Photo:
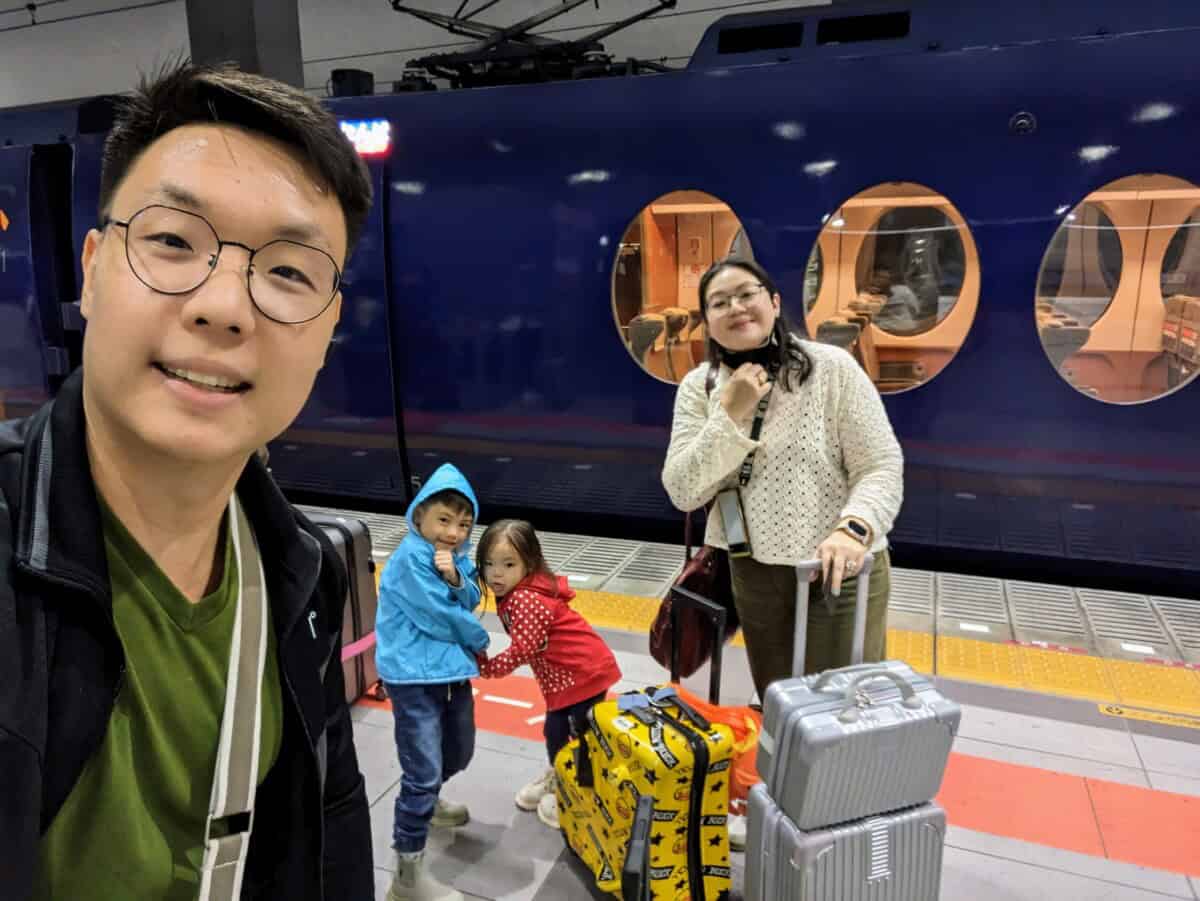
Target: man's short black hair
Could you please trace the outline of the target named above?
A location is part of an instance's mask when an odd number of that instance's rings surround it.
[[[169,65],[153,77],[143,76],[137,89],[120,101],[115,122],[104,145],[98,214],[101,222],[109,215],[113,195],[137,159],[157,138],[182,125],[209,123],[231,124],[272,137],[297,149],[326,187],[336,194],[344,215],[347,231],[347,260],[361,232],[372,201],[371,181],[366,166],[333,117],[317,100],[284,82],[241,71],[233,64],[199,65],[184,61]]]

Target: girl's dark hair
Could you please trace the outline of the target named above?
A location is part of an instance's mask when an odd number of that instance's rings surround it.
[[[505,519],[492,524],[485,531],[481,537],[477,548],[476,563],[480,573],[484,568],[484,562],[496,543],[502,540],[508,541],[520,559],[528,575],[539,573],[552,577],[554,574],[546,562],[535,531],[528,521],[514,519]]]
[[[813,361],[793,335],[793,325],[780,308],[768,345],[769,367],[776,375],[778,382],[785,390],[792,391],[802,385],[812,373]],[[773,297],[779,294],[776,284],[764,268],[754,260],[734,255],[730,255],[715,262],[702,276],[699,282],[699,300],[700,310],[707,326],[707,289],[713,278],[727,268],[739,268],[754,276]],[[710,365],[717,366],[721,363],[725,350],[713,339],[709,330],[706,341],[707,355]]]

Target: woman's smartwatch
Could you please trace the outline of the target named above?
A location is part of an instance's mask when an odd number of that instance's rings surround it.
[[[872,538],[872,531],[869,525],[862,520],[856,517],[846,517],[840,521],[837,528],[847,534],[865,547],[870,547]]]

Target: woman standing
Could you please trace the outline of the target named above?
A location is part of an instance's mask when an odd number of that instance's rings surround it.
[[[729,548],[722,511],[735,516],[740,505],[750,555],[731,556],[732,590],[745,638],[753,679],[761,700],[770,682],[791,676],[797,563],[819,557],[823,564],[819,582],[836,600],[832,615],[820,601],[809,605],[805,672],[818,672],[850,663],[857,572],[868,549],[876,559],[870,575],[864,661],[884,659],[890,573],[886,539],[902,501],[902,454],[875,386],[845,350],[794,336],[781,312],[781,298],[771,277],[755,261],[730,256],[713,265],[699,281],[699,299],[708,334],[708,362],[691,371],[679,385],[662,483],[676,507],[687,512],[707,504],[729,489],[741,497],[726,496],[708,518],[706,544]]]

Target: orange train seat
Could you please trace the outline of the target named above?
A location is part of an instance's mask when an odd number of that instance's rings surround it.
[[[855,344],[861,331],[860,326],[841,317],[832,317],[819,324],[816,335],[818,341],[842,348],[853,354]]]
[[[690,316],[688,309],[674,307],[663,309],[666,325],[663,353],[667,379],[678,383],[695,365],[690,342],[685,337],[685,332],[689,330]]]
[[[1064,324],[1061,320],[1044,320],[1039,329],[1039,333],[1043,346],[1055,369],[1061,373],[1066,360],[1083,348],[1090,336],[1090,328],[1080,326],[1072,319],[1073,325]]]
[[[847,317],[837,316],[822,322],[817,329],[817,340],[843,348],[852,353],[880,391],[893,392],[907,389],[923,383],[927,377],[927,370],[923,362],[908,360],[884,360],[879,357],[870,329],[871,315],[856,311],[855,315]]]
[[[642,313],[630,320],[627,331],[629,340],[629,344],[635,358],[643,367],[647,367],[647,355],[654,345],[658,337],[665,329],[665,319],[661,314],[653,313]]]
[[[1161,333],[1163,351],[1169,355],[1174,355],[1178,353],[1180,327],[1187,297],[1176,295],[1166,299],[1164,315]]]
[[[879,378],[879,362],[871,327],[871,316],[864,314],[857,314],[846,318],[853,323],[859,325],[860,331],[854,346],[854,351],[856,358],[873,382],[877,382]]]
[[[665,380],[678,382],[694,365],[691,342],[680,339],[689,322],[688,311],[678,308],[666,308],[659,312],[649,312],[640,314],[631,319],[627,330],[630,347],[639,363],[650,373]]]
[[[1197,333],[1200,329],[1200,298],[1188,297],[1183,307],[1180,324],[1178,344],[1178,356],[1185,362],[1193,365],[1200,364],[1200,353],[1198,349]]]

